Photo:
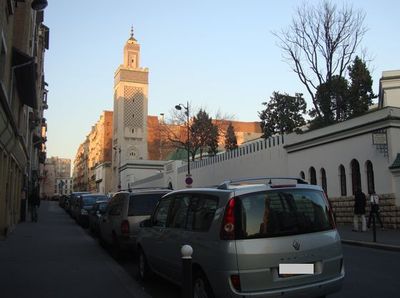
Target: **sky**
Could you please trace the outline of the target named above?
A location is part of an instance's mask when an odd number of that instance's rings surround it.
[[[272,32],[286,28],[290,25],[295,9],[305,1],[285,0],[276,1],[258,0],[204,0],[200,1],[176,0],[120,0],[116,1],[94,0],[79,1],[75,0],[63,1],[50,0],[45,12],[45,23],[50,29],[50,47],[45,56],[45,79],[49,85],[48,103],[49,108],[44,115],[48,122],[47,143],[47,155],[73,159],[79,147],[104,110],[112,110],[114,73],[123,60],[123,48],[130,35],[131,25],[134,29],[134,35],[141,47],[141,67],[149,67],[149,92],[148,109],[149,115],[158,115],[163,112],[168,117],[176,104],[189,102],[193,110],[203,108],[213,117],[219,112],[238,121],[259,121],[258,112],[264,109],[262,103],[268,100],[275,90],[292,94],[300,91],[308,101],[306,89],[282,57],[282,53]],[[382,71],[400,69],[400,40],[398,31],[400,27],[400,0],[372,0],[354,1],[338,0],[333,3],[352,5],[354,9],[362,9],[366,14],[364,24],[368,29],[361,45],[371,60],[368,65],[374,84],[374,92],[377,93]]]

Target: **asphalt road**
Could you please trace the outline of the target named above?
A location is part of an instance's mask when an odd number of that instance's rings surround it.
[[[400,253],[349,245],[343,245],[344,256],[345,260],[346,276],[341,292],[328,296],[328,298],[359,298],[375,298],[379,297],[390,298],[400,297],[400,290],[399,286],[400,282]],[[131,277],[137,281],[146,293],[155,298],[174,298],[179,296],[181,292],[180,288],[160,278],[156,278],[151,281],[144,283],[140,282],[137,278],[137,261],[132,257],[126,257],[125,259],[118,262]]]
[[[400,252],[395,252],[355,246],[347,245],[343,245],[346,273],[345,280],[343,286],[342,291],[336,294],[329,296],[329,298],[349,297],[356,298],[375,298],[377,297],[392,298],[400,297]]]

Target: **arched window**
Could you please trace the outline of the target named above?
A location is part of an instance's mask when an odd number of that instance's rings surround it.
[[[324,168],[321,168],[320,172],[321,178],[321,186],[325,193],[326,195],[327,193],[327,181],[326,172]]]
[[[370,194],[374,192],[375,192],[374,178],[374,174],[372,162],[369,159],[366,163],[367,181],[368,189],[368,193]]]
[[[339,176],[341,191],[341,196],[347,196],[347,191],[346,178],[345,167],[342,165],[340,165],[339,168]]]
[[[361,178],[359,162],[355,159],[354,158],[351,162],[351,168],[352,184],[352,188],[353,196],[358,188],[359,189],[361,190]]]
[[[305,179],[305,174],[302,170],[300,173],[300,178]]]
[[[314,185],[317,185],[316,172],[314,167],[310,167],[309,171],[310,183]]]

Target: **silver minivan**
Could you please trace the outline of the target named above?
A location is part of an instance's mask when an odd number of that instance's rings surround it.
[[[340,237],[336,229],[333,214],[323,190],[319,186],[309,185],[301,179],[289,178],[293,183],[287,183],[287,178],[265,178],[266,184],[243,184],[243,181],[226,182],[216,188],[196,188],[173,191],[160,200],[151,218],[143,222],[137,240],[139,252],[139,275],[143,280],[154,272],[175,283],[181,284],[182,272],[181,247],[187,244],[193,247],[193,283],[194,297],[321,297],[340,290],[344,274],[344,268]]]
[[[139,228],[140,222],[150,217],[157,203],[161,197],[172,190],[166,189],[147,189],[133,189],[129,191],[122,191],[115,193],[109,202],[105,212],[101,217],[99,221],[99,235],[100,241],[107,245],[111,245],[113,252],[118,253],[122,250],[136,249],[136,238]]]

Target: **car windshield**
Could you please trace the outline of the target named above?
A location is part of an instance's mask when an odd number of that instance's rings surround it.
[[[128,216],[134,216],[151,215],[155,207],[155,206],[159,200],[165,193],[153,193],[155,194],[151,194],[135,195],[130,197],[129,203]]]
[[[238,199],[241,212],[241,216],[238,218],[239,222],[238,237],[240,239],[273,237],[308,233],[332,229],[333,225],[330,219],[329,208],[321,191],[298,189],[284,189],[255,193],[242,196]]]
[[[104,213],[108,205],[108,203],[106,202],[101,202],[103,203],[99,203],[98,210],[102,213]]]
[[[107,197],[105,196],[100,195],[98,196],[86,196],[82,197],[83,204],[84,206],[93,205],[98,201],[103,200],[107,200]]]

